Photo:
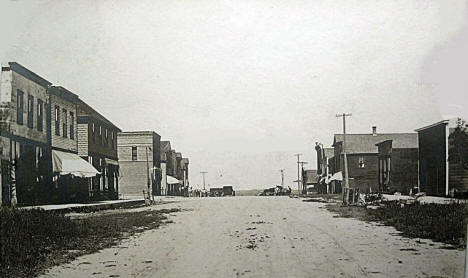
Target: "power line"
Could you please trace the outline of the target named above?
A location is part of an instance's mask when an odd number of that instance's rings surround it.
[[[297,156],[297,180],[298,192],[298,196],[300,192],[300,181],[301,183],[300,174],[300,156],[303,155],[299,153],[294,155],[295,156]]]
[[[202,174],[203,180],[203,189],[205,192],[205,175],[209,172],[201,171],[203,172],[199,172]]]

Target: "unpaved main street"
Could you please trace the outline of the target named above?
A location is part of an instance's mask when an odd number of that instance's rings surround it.
[[[322,208],[324,204],[307,202],[287,197],[235,197],[231,198],[194,198],[182,199],[178,202],[162,205],[154,208],[182,208],[181,212],[169,215],[169,219],[175,222],[154,230],[148,231],[122,242],[119,246],[81,257],[69,264],[50,269],[44,277],[463,277],[464,251],[441,249],[443,245],[426,240],[409,239],[399,236],[393,228],[351,219],[337,218],[331,213]]]

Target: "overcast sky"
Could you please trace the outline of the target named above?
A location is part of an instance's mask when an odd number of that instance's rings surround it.
[[[468,58],[468,16],[466,1],[410,1],[349,1],[252,1],[143,1],[12,1],[0,0],[0,23],[3,28],[0,37],[0,61],[17,61],[53,83],[63,86],[74,92],[124,130],[154,130],[190,160],[190,182],[195,187],[201,183],[200,170],[208,171],[208,183],[212,185],[233,184],[238,188],[260,188],[280,183],[280,169],[286,169],[286,182],[291,185],[297,174],[294,153],[303,153],[309,168],[315,168],[315,141],[331,146],[334,133],[341,132],[341,121],[334,114],[345,112],[354,114],[348,120],[348,133],[368,133],[375,124],[380,132],[408,132],[441,119],[445,116],[461,116],[467,118]]]

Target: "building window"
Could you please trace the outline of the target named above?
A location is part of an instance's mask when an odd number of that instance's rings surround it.
[[[359,163],[359,168],[365,168],[365,160],[363,156],[360,156],[359,158],[358,165]]]
[[[19,125],[23,125],[23,121],[24,103],[24,92],[17,90],[17,122]]]
[[[136,146],[132,146],[131,153],[132,157],[132,161],[136,161],[137,159],[137,148]]]
[[[115,144],[114,139],[115,141],[114,137],[114,133],[112,130],[111,135],[111,146],[113,150],[115,148]]]
[[[28,95],[28,112],[27,125],[29,128],[33,128],[33,124],[34,106],[34,97],[32,95]]]
[[[102,126],[99,126],[99,141],[102,146],[103,137],[102,139]]]
[[[41,132],[43,131],[43,101],[40,99],[38,99],[37,102],[37,130]]]
[[[91,132],[92,130],[91,134],[92,142],[95,143],[95,124],[93,123],[91,123]]]
[[[60,134],[60,111],[59,106],[55,106],[55,133],[58,137]]]
[[[68,116],[67,118],[67,111],[66,109],[62,109],[63,119],[63,137],[67,138],[67,124],[68,126],[67,120]]]
[[[70,139],[74,140],[74,120],[75,122],[74,114],[73,112],[70,112]]]
[[[107,128],[103,129],[105,130],[105,143],[107,147],[108,145],[108,132]]]

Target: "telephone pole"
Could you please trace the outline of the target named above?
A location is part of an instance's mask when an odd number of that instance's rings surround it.
[[[343,151],[344,167],[344,173],[345,185],[342,189],[346,188],[346,199],[344,199],[345,198],[345,193],[343,189],[343,196],[344,201],[342,202],[347,205],[349,200],[349,186],[348,167],[347,163],[346,146],[346,117],[352,116],[352,114],[348,114],[344,113],[342,114],[337,114],[336,117],[342,117],[343,121],[343,148],[342,153]]]
[[[300,181],[301,183],[300,174],[300,156],[303,155],[299,153],[294,155],[297,156],[297,178],[298,192],[298,196],[300,193]]]
[[[281,186],[284,187],[284,169],[280,169],[281,175]]]
[[[302,173],[301,177],[302,179],[301,178],[302,186],[302,193],[304,194],[306,190],[306,186],[304,178],[304,164],[308,164],[306,163],[308,162],[303,161],[299,162],[301,166],[301,172],[302,170],[301,175]]]
[[[199,173],[203,174],[202,175],[203,179],[203,189],[205,192],[205,175],[209,172],[205,172],[203,171]]]

